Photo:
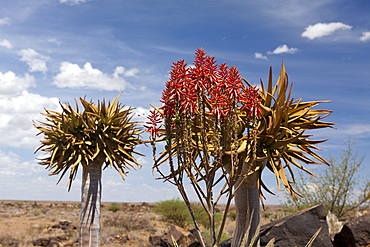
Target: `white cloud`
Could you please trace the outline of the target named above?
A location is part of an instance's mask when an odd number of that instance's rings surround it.
[[[308,191],[308,192],[312,193],[316,193],[317,192],[319,188],[317,184],[315,183],[307,183],[305,186]]]
[[[57,44],[59,47],[62,42],[57,40],[56,38],[51,38],[46,41]]]
[[[90,0],[60,0],[60,3],[70,4],[71,5],[75,5],[80,3],[84,3]]]
[[[363,35],[360,39],[360,41],[365,41],[370,40],[370,32],[363,32],[362,35]]]
[[[30,87],[35,85],[35,81],[34,77],[26,73],[24,77],[19,77],[15,75],[16,74],[11,71],[9,71],[5,73],[0,72],[0,98],[15,94],[21,92],[26,89]]]
[[[7,17],[3,17],[5,18],[1,18],[0,21],[0,26],[5,25],[10,25],[10,19]]]
[[[270,51],[266,53],[271,54],[277,54],[288,53],[292,54],[297,52],[299,50],[296,48],[288,48],[288,46],[284,44],[279,46],[272,52]]]
[[[120,74],[122,74],[126,77],[132,77],[136,76],[136,75],[139,71],[138,69],[134,68],[126,71],[124,67],[120,66],[118,66],[115,70],[114,74],[112,75],[116,78],[118,78]]]
[[[21,162],[18,155],[12,152],[10,152],[6,153],[0,150],[0,177],[2,181],[9,179],[9,176],[16,176],[18,180],[20,175],[21,176],[29,176],[33,173],[39,172],[40,170],[44,170],[34,161],[29,161]]]
[[[59,111],[60,109],[58,98],[53,97],[53,98],[44,97],[40,95],[30,93],[25,90],[23,92],[15,96],[4,98],[0,98],[0,136],[2,136],[2,140],[0,143],[0,147],[10,147],[35,148],[39,143],[39,137],[36,137],[38,130],[34,128],[32,120],[44,121],[44,117],[40,113],[44,112],[43,108]]]
[[[68,192],[66,185],[66,178],[61,181],[60,186],[55,186],[59,176],[47,176],[49,172],[45,170],[45,166],[38,165],[37,160],[32,158],[24,159],[24,153],[29,152],[28,150],[23,149],[21,155],[15,154],[12,152],[6,152],[0,149],[0,181],[4,181],[0,185],[0,190],[5,193],[1,194],[6,198],[29,200],[51,200],[61,198],[66,198],[69,200],[79,200],[80,191],[76,188],[79,188],[79,179],[76,179],[73,183],[71,192]]]
[[[3,46],[9,49],[11,49],[14,47],[12,45],[8,40],[4,39],[5,40],[0,40],[0,46]]]
[[[352,29],[352,26],[347,25],[340,22],[333,22],[331,23],[318,23],[314,25],[309,25],[301,35],[302,37],[306,37],[311,40],[317,38],[325,36],[328,36],[334,33],[335,31],[340,30],[345,30]]]
[[[131,86],[122,76],[128,77],[135,76],[139,70],[135,68],[126,71],[124,67],[118,66],[115,71],[112,75],[105,74],[99,70],[92,67],[91,63],[87,62],[81,69],[78,64],[74,64],[67,62],[62,62],[60,68],[60,73],[54,77],[54,80],[52,84],[56,85],[57,87],[64,88],[66,87],[71,88],[86,88],[112,91],[116,90],[120,91],[125,89],[126,87]]]
[[[104,185],[106,185],[108,187],[113,187],[122,186],[124,185],[128,187],[131,185],[128,183],[118,182],[111,180],[109,180],[105,182]]]
[[[49,58],[50,57],[46,56],[40,54],[34,50],[30,48],[28,49],[21,49],[23,50],[19,51],[19,55],[22,56],[20,60],[26,62],[29,66],[29,71],[32,72],[39,71],[45,73],[47,70],[46,62]]]
[[[358,136],[358,138],[362,138],[370,136],[370,124],[353,124],[351,125],[343,126],[343,128],[341,128],[340,132],[342,132],[348,136],[350,135],[356,137],[354,136]],[[338,128],[339,130],[339,127]]]
[[[260,59],[265,59],[267,62],[267,56],[263,56],[263,54],[259,53],[256,52],[255,54],[255,58]]]

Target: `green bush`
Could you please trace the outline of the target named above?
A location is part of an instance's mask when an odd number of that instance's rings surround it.
[[[117,203],[113,203],[108,207],[108,211],[111,211],[115,213],[116,212],[122,209],[122,207]]]
[[[193,224],[193,222],[187,207],[183,201],[178,198],[169,200],[159,202],[154,208],[154,211],[162,215],[164,221],[177,225],[183,228]],[[209,219],[207,214],[200,203],[192,203],[191,206],[196,220],[199,225],[201,225],[207,229],[209,229]],[[222,214],[216,212],[214,216],[216,226],[220,224],[222,220]]]
[[[187,207],[185,203],[178,198],[170,200],[162,201],[161,201],[154,207],[154,211],[162,215],[164,221],[177,225],[183,228],[185,228],[188,226],[191,219],[190,214]]]
[[[207,214],[202,205],[197,203],[196,203],[191,204],[191,205],[194,215],[195,218],[198,224],[201,225],[207,229],[209,229],[210,228],[209,223],[209,218]],[[222,214],[220,213],[215,212],[214,215],[215,225],[216,227],[221,223],[222,219]],[[190,218],[190,223],[191,225],[192,221]]]
[[[201,234],[205,240],[206,244],[206,246],[210,246],[210,243],[212,243],[210,235],[210,231],[208,230],[203,230],[202,229]],[[229,236],[225,233],[223,232],[221,236],[220,243],[230,238],[232,236]],[[216,236],[218,236],[219,232],[219,230],[216,230]]]
[[[227,217],[233,221],[237,220],[236,219],[236,210],[235,209],[230,211],[229,212],[227,216]]]
[[[295,188],[303,197],[296,201],[286,194],[286,204],[291,207],[292,212],[301,210],[321,203],[325,204],[326,210],[332,212],[336,217],[340,218],[344,216],[349,212],[356,209],[361,208],[365,209],[369,207],[370,195],[370,178],[361,178],[362,163],[364,156],[358,156],[354,149],[354,143],[349,140],[346,144],[347,146],[343,151],[339,161],[330,155],[329,160],[330,165],[324,170],[319,170],[317,173],[317,178],[310,176],[306,176],[302,173],[300,173],[298,178],[296,178]]]

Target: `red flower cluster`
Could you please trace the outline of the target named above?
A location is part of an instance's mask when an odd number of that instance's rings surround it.
[[[199,113],[198,110],[203,102],[198,101],[207,101],[211,105],[211,109],[207,109],[212,116],[219,118],[228,116],[232,108],[240,107],[240,111],[247,111],[249,116],[261,116],[261,111],[257,105],[260,102],[258,88],[245,88],[238,70],[235,66],[230,68],[224,63],[219,66],[215,63],[217,62],[213,56],[207,56],[203,49],[197,49],[195,53],[195,60],[192,66],[188,66],[184,60],[180,60],[171,66],[170,78],[167,82],[160,101],[164,104],[160,109],[163,110],[162,118],[173,119],[176,115],[187,114],[191,116]]]

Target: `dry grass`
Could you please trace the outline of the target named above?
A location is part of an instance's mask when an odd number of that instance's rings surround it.
[[[53,225],[61,220],[70,220],[75,226],[79,219],[79,215],[74,215],[74,210],[70,210],[74,207],[67,207],[67,204],[62,203],[19,201],[0,201],[0,246],[33,246],[33,241],[42,238],[61,236],[61,235],[66,236],[73,241],[79,237],[73,230],[63,231],[60,229],[54,229],[51,231],[47,231],[48,226],[52,226]]]
[[[78,238],[78,226],[79,222],[80,206],[79,202],[42,202],[20,201],[0,201],[0,246],[33,246],[33,241],[42,238],[46,238],[60,236],[66,236],[69,242],[75,242]],[[150,211],[154,206],[150,204],[119,203],[123,209],[114,213],[108,210],[109,203],[102,203],[101,227],[101,246],[145,246],[149,245],[149,236],[155,234],[162,234],[168,225],[159,221],[160,217]],[[71,229],[63,230],[59,228],[52,228],[52,226],[57,224],[61,221],[70,221],[77,229]]]
[[[41,202],[19,201],[0,201],[0,246],[16,246],[20,247],[33,246],[33,241],[40,238],[44,238],[60,236],[66,236],[69,242],[75,242],[78,238],[78,231],[80,208],[79,202]],[[154,235],[162,235],[169,225],[169,224],[161,220],[161,216],[153,211],[154,204],[140,203],[119,203],[122,209],[114,213],[108,210],[109,203],[103,203],[101,219],[101,246],[105,247],[126,246],[132,246],[145,247],[149,245],[149,236]],[[267,211],[261,210],[261,224],[269,223],[273,220],[289,215],[289,210],[284,206],[267,206]],[[233,235],[235,224],[233,217],[227,218],[223,233],[229,237]],[[50,227],[57,224],[61,221],[69,221],[76,229],[68,228],[66,231],[59,228],[52,228]],[[339,222],[333,223],[329,220],[329,227],[333,233],[340,228],[335,228]],[[219,213],[223,213],[224,208],[221,204],[217,209]],[[189,229],[194,228],[190,224]],[[230,210],[234,210],[233,206]],[[201,229],[203,233],[205,229]]]

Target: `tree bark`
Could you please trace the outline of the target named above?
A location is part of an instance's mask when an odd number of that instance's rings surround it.
[[[100,238],[100,225],[101,203],[101,184],[102,162],[98,160],[93,160],[88,166],[83,168],[83,174],[81,192],[81,211],[80,218],[79,241],[79,247],[98,247]]]
[[[245,246],[248,246],[252,239],[255,233],[260,220],[259,194],[257,186],[257,178],[252,178],[254,180],[251,184],[247,179],[243,181],[239,188],[236,190],[235,194],[236,220],[236,226],[232,240],[231,247],[240,247],[242,243],[243,239],[248,227],[251,217],[252,217],[251,227],[249,233],[248,240]],[[235,186],[236,188],[240,183],[241,181],[238,181]],[[256,177],[258,174],[254,174],[250,177]]]

